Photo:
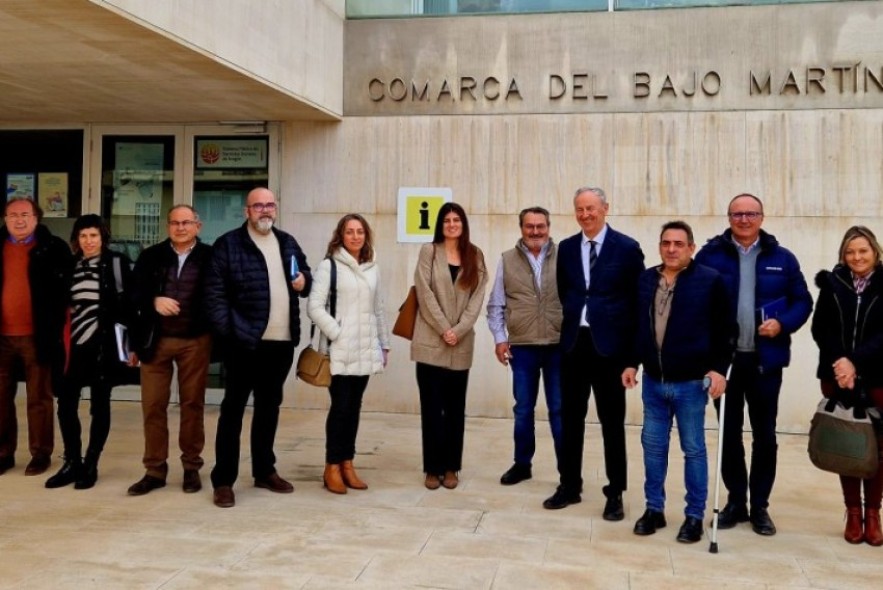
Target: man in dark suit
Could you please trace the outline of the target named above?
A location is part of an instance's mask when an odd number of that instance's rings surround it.
[[[559,463],[560,483],[555,493],[542,504],[546,509],[559,509],[581,501],[582,483],[582,465],[586,417],[590,392],[594,390],[596,407],[602,429],[606,471],[609,483],[602,490],[607,499],[603,514],[604,520],[623,520],[622,492],[627,488],[626,448],[624,427],[625,413],[625,391],[620,378],[633,343],[636,320],[634,316],[638,277],[644,269],[643,253],[635,240],[610,228],[605,221],[609,207],[603,189],[583,186],[574,195],[574,212],[582,231],[560,242],[557,264],[557,286],[564,313],[561,333],[562,363],[562,456]]]

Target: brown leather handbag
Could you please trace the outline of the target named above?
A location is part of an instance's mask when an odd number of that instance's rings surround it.
[[[408,292],[406,299],[400,307],[398,316],[392,329],[392,333],[408,340],[412,340],[418,311],[418,301],[415,287],[411,286]]]
[[[296,377],[311,385],[319,387],[328,387],[331,382],[330,358],[328,353],[319,352],[312,344],[316,326],[312,322],[310,334],[310,342],[299,354],[296,367]],[[331,267],[329,293],[329,312],[333,318],[336,314],[336,293],[337,273],[336,264],[333,258],[330,258]],[[322,339],[322,335],[320,330],[319,343]]]

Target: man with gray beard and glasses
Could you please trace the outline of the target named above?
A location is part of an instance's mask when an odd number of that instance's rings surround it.
[[[293,486],[277,474],[273,449],[285,379],[289,373],[300,334],[298,297],[308,297],[312,278],[305,256],[294,237],[275,228],[277,205],[274,193],[265,188],[257,188],[248,193],[244,210],[246,221],[242,226],[223,235],[213,244],[213,256],[207,279],[206,292],[207,311],[214,328],[223,341],[226,382],[217,430],[215,448],[216,464],[211,474],[215,505],[226,508],[236,505],[232,487],[238,475],[242,421],[249,394],[254,394],[254,408],[251,429],[252,476],[256,487],[279,493],[293,493]]]

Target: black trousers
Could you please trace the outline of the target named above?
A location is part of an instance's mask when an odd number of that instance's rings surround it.
[[[423,469],[426,474],[442,475],[447,471],[460,471],[462,466],[465,420],[465,401],[468,382],[469,370],[452,370],[417,362],[416,367],[416,375],[420,395],[423,456]]]
[[[331,403],[326,421],[326,463],[335,464],[348,460],[352,460],[355,454],[355,443],[357,436],[363,395],[370,376],[333,375],[329,389]]]
[[[69,460],[79,460],[82,455],[82,430],[78,409],[82,388],[88,386],[90,389],[90,411],[91,419],[88,452],[94,455],[100,454],[103,450],[109,434],[111,419],[110,401],[112,388],[99,372],[97,348],[92,346],[72,346],[68,372],[58,393],[57,413],[64,446],[64,457]]]
[[[251,442],[252,474],[253,478],[263,478],[275,473],[275,456],[273,450],[283,392],[283,386],[293,362],[295,345],[287,341],[261,341],[254,351],[234,344],[226,351],[225,364],[227,380],[218,423],[215,445],[216,464],[211,473],[213,487],[232,486],[238,477],[240,454],[240,440],[244,413],[249,396],[253,393],[254,404],[250,438]]]
[[[726,391],[727,399],[725,417],[721,474],[728,491],[728,502],[740,505],[750,502],[751,508],[767,508],[776,476],[778,448],[776,430],[779,395],[782,383],[782,370],[761,371],[759,358],[755,352],[736,352]],[[743,440],[744,410],[747,405],[752,434],[750,473],[746,464],[746,454]],[[715,406],[719,416],[720,401],[716,399]]]
[[[627,459],[624,423],[625,417],[625,390],[621,381],[622,363],[600,355],[594,346],[590,329],[581,328],[574,349],[564,352],[562,359],[562,457],[559,463],[560,484],[568,493],[579,494],[582,490],[582,468],[585,433],[585,422],[590,394],[594,391],[596,408],[601,426],[603,440],[606,474],[609,484],[604,490],[606,495],[615,496],[627,489]]]

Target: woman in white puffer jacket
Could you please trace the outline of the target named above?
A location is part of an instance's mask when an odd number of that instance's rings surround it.
[[[313,283],[308,302],[308,315],[328,341],[332,379],[329,388],[331,403],[326,422],[326,464],[323,479],[325,487],[333,493],[345,494],[348,488],[367,489],[367,484],[359,478],[353,466],[353,460],[363,394],[370,375],[382,372],[387,363],[390,338],[380,286],[380,271],[374,259],[371,228],[360,214],[348,214],[340,219],[328,245],[326,256],[319,264],[313,275]],[[336,307],[334,316],[330,313],[330,299],[332,295],[332,260],[336,274]]]

